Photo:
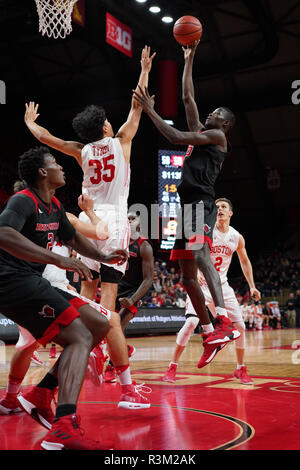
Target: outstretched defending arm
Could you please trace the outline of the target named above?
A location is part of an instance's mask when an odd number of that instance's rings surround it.
[[[24,119],[26,125],[35,138],[42,143],[63,153],[74,157],[81,167],[82,164],[81,151],[84,145],[78,142],[72,141],[66,141],[62,139],[58,138],[54,136],[46,129],[42,127],[36,123],[36,119],[41,115],[37,113],[39,105],[32,102],[28,103],[30,104],[25,104],[26,109]]]
[[[126,121],[121,127],[117,133],[115,137],[119,138],[123,148],[125,158],[128,162],[130,159],[130,154],[131,142],[137,132],[142,112],[142,108],[133,95],[131,103],[131,108],[128,117]],[[142,51],[141,60],[141,71],[138,83],[136,90],[137,90],[139,86],[143,89],[148,86],[149,75],[152,65],[152,61],[156,54],[157,53],[153,53],[150,57],[150,46],[145,46]]]

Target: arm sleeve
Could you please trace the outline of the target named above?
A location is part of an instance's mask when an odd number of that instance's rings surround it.
[[[75,235],[76,231],[72,225],[69,221],[65,213],[65,209],[61,206],[61,215],[59,228],[58,233],[59,238],[65,243],[73,239]]]
[[[22,195],[13,195],[8,201],[6,206],[2,212],[0,216],[0,226],[9,226],[20,233],[28,218],[35,214],[35,205],[33,201],[29,197]]]

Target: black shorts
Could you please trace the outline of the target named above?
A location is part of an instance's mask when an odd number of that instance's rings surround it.
[[[122,277],[123,277],[123,273],[121,271],[117,270],[113,267],[102,264],[100,266],[100,274],[96,271],[95,270],[91,270],[92,278],[94,280],[99,278],[99,275],[102,282],[113,283],[118,284]]]
[[[178,217],[178,224],[176,232],[176,239],[173,250],[171,251],[170,260],[189,259],[194,259],[194,251],[201,249],[207,242],[211,247],[213,240],[213,230],[216,222],[217,212],[217,207],[213,199],[197,201],[187,204],[182,204],[181,212],[181,216]]]
[[[81,299],[57,288],[52,287],[50,283],[38,274],[33,274],[19,275],[18,272],[16,276],[7,276],[5,282],[6,292],[5,296],[1,295],[0,304],[0,311],[8,318],[29,331],[37,341],[44,346],[54,338],[60,331],[59,325],[67,325],[80,315],[77,309],[88,303]],[[1,288],[3,286],[3,279],[0,279]]]

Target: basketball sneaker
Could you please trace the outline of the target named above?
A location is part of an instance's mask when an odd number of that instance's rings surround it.
[[[97,346],[96,346],[90,354],[89,359],[86,376],[87,379],[90,379],[95,386],[100,386],[103,380],[103,375],[104,361],[105,359],[101,347]]]
[[[220,345],[224,343],[230,342],[236,339],[240,336],[240,331],[236,330],[230,320],[226,316],[222,315],[218,315],[215,320],[214,331],[208,334],[204,342],[205,344],[214,345]]]
[[[56,358],[57,353],[56,352],[56,346],[53,342],[50,348],[49,354],[49,358]]]
[[[55,418],[51,430],[46,435],[40,445],[42,449],[49,450],[104,450],[113,449],[113,442],[108,440],[104,440],[101,442],[92,440],[86,437],[84,430],[80,426],[80,417],[74,414],[72,415],[67,415],[60,418]]]
[[[51,429],[52,423],[54,418],[54,414],[52,408],[52,404],[55,399],[55,394],[57,389],[51,390],[46,388],[38,387],[32,387],[29,391],[24,394],[17,397],[17,399],[22,408],[34,419],[39,423],[48,429]]]
[[[31,363],[35,365],[42,366],[44,365],[43,361],[41,361],[40,357],[39,359],[39,355],[37,351],[34,351],[31,358]]]
[[[168,368],[163,378],[162,379],[163,381],[168,382],[175,383],[176,381],[176,376],[177,366],[175,363],[171,363]]]
[[[17,394],[13,393],[7,393],[5,397],[0,400],[0,415],[6,415],[19,413],[23,411],[19,404],[18,400],[17,399]]]
[[[107,383],[115,383],[116,381],[116,372],[114,367],[108,364],[104,373],[104,382]]]
[[[206,343],[206,339],[212,334],[210,333],[208,334],[202,334],[203,340],[204,338],[203,346],[204,350],[202,355],[198,363],[197,368],[201,368],[207,365],[213,360],[215,356],[227,343],[217,344],[208,344]]]
[[[139,409],[150,408],[150,401],[139,392],[147,393],[151,393],[151,389],[143,384],[138,384],[133,383],[129,385],[124,385],[120,387],[122,392],[118,406],[119,408],[134,409]]]
[[[133,346],[129,345],[127,345],[128,351],[128,356],[129,358],[133,356],[135,354],[136,350],[137,349]]]
[[[240,382],[243,384],[247,384],[252,385],[254,384],[253,380],[249,376],[247,372],[247,368],[246,366],[242,366],[240,369],[236,369],[233,374],[233,377],[240,379]]]

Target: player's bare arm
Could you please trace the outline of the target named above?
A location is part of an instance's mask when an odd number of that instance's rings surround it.
[[[244,236],[240,235],[238,247],[236,251],[238,256],[242,271],[248,283],[250,290],[251,295],[257,302],[261,297],[261,295],[258,289],[256,289],[254,280],[253,273],[252,265],[249,259],[245,246],[245,241]]]
[[[37,118],[41,115],[38,112],[39,105],[34,102],[30,102],[29,104],[25,103],[25,114],[24,119],[26,125],[35,138],[45,145],[55,149],[67,155],[74,157],[81,167],[82,163],[81,156],[81,151],[84,145],[78,142],[72,141],[66,141],[62,139],[58,138],[54,136],[46,129],[36,123]]]
[[[91,224],[83,222],[77,217],[73,214],[68,212],[66,214],[68,219],[75,229],[83,235],[88,238],[96,240],[105,240],[109,238],[109,234],[107,226],[94,212],[94,201],[86,195],[81,195],[78,199],[78,204],[81,209],[86,213],[90,220]]]
[[[146,241],[144,241],[141,246],[140,255],[141,253],[142,261],[143,280],[136,292],[129,298],[119,298],[120,304],[124,307],[132,306],[137,302],[147,293],[151,286],[153,281],[154,264],[153,263],[153,251],[151,245]]]
[[[128,117],[126,121],[121,127],[115,136],[120,139],[126,161],[130,160],[131,143],[138,129],[142,111],[142,108],[133,95],[131,103],[131,108]],[[143,88],[148,85],[149,74],[151,70],[153,60],[156,54],[156,53],[151,54],[151,49],[149,46],[145,46],[142,51],[141,58],[141,71],[137,87],[137,90],[139,85]]]
[[[121,265],[125,263],[128,259],[128,255],[127,251],[122,249],[116,250],[111,253],[106,255],[98,250],[93,243],[81,234],[76,231],[74,237],[69,241],[66,244],[74,249],[78,253],[85,257],[93,259],[100,262],[104,262],[110,264],[115,264],[117,263]]]
[[[63,269],[76,271],[80,276],[82,278],[86,280],[91,280],[92,278],[89,268],[80,261],[72,258],[61,256],[36,244],[11,227],[7,226],[2,226],[0,229],[0,248],[14,256],[27,261],[43,264],[53,264]]]
[[[78,200],[78,204],[82,211],[84,211],[89,218],[92,224],[97,227],[97,230],[98,238],[102,240],[109,238],[109,234],[107,225],[98,217],[94,211],[94,202],[91,198],[84,194],[83,194],[79,196]],[[79,231],[82,233],[80,229]]]
[[[86,223],[82,221],[77,217],[74,214],[66,212],[66,216],[72,225],[75,229],[77,231],[86,237],[95,240],[105,240],[110,237],[106,225],[99,219],[98,224],[92,224]]]
[[[186,118],[189,130],[192,131],[198,131],[198,132],[204,128],[204,125],[200,122],[198,109],[195,101],[194,94],[194,86],[192,76],[192,71],[194,58],[196,49],[200,41],[195,41],[191,46],[183,47],[184,57],[185,62],[183,74],[182,79],[182,97],[185,109]]]
[[[150,96],[147,87],[143,91],[139,86],[139,92],[133,91],[135,96],[158,130],[169,142],[175,145],[207,145],[209,144],[218,146],[222,151],[226,152],[227,146],[225,135],[220,129],[210,129],[205,131],[200,134],[199,132],[187,132],[181,131],[169,125],[158,115],[154,109],[154,95]]]

